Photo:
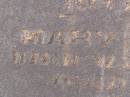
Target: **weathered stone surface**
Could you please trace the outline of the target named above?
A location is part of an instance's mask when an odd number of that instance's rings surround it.
[[[130,0],[0,0],[0,97],[130,97],[130,44],[129,40],[130,34]]]

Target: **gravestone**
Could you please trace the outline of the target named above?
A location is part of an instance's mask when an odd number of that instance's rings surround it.
[[[130,44],[129,40],[130,36],[130,0],[0,0],[0,97],[129,97],[130,95]]]

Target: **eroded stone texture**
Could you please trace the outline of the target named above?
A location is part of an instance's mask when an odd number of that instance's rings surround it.
[[[0,97],[129,97],[130,95],[130,44],[129,40],[130,36],[130,0],[0,0]]]

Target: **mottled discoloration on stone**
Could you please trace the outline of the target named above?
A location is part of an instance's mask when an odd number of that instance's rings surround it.
[[[129,0],[0,0],[0,97],[129,97],[130,95],[130,44],[129,40],[130,36],[130,5]]]

